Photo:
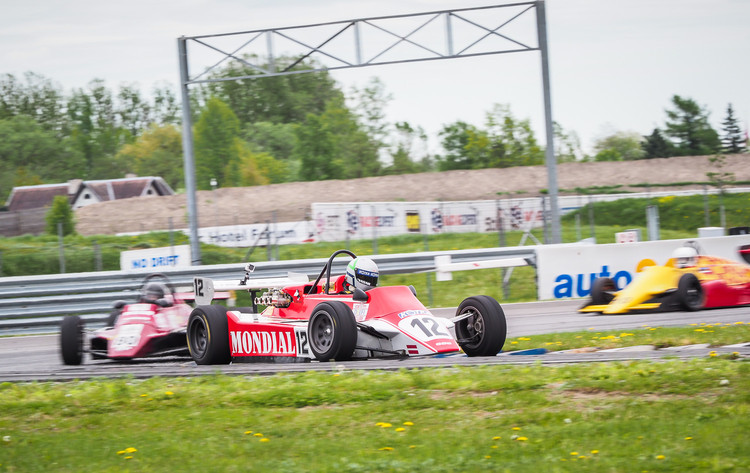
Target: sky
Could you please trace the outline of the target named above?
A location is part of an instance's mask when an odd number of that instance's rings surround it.
[[[712,126],[719,132],[730,102],[744,130],[750,118],[750,0],[546,0],[552,118],[567,131],[577,133],[584,151],[591,154],[596,140],[621,130],[647,135],[656,127],[663,127],[673,94],[690,98],[709,111]],[[59,84],[65,92],[84,87],[93,79],[102,79],[112,91],[125,84],[138,86],[145,94],[155,86],[171,86],[179,98],[177,38],[306,25],[346,20],[506,4],[500,1],[418,0],[132,0],[117,3],[98,0],[3,0],[0,21],[0,75],[12,74],[19,78],[31,70]],[[515,118],[529,119],[540,142],[545,142],[540,53],[528,52],[350,69],[331,72],[345,91],[364,87],[371,78],[378,77],[392,98],[386,110],[389,122],[405,121],[425,129],[434,148],[441,126],[460,120],[482,127],[494,103],[508,105]],[[524,38],[537,33],[520,21],[515,27]]]

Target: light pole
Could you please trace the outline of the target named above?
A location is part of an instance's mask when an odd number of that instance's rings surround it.
[[[218,206],[216,200],[216,196],[215,192],[217,188],[218,184],[216,178],[212,177],[210,181],[210,184],[212,188],[212,197],[214,202],[214,206],[216,207],[214,214],[214,219],[215,227],[218,228]],[[218,233],[218,230],[214,230],[217,231]]]

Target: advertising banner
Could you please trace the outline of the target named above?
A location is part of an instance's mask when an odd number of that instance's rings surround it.
[[[669,240],[622,244],[580,244],[540,245],[535,247],[537,258],[538,296],[539,300],[545,300],[588,297],[594,280],[598,277],[611,277],[620,289],[629,283],[644,264],[652,262],[659,265],[665,264],[675,249],[690,241],[696,242],[700,248],[700,253],[745,263],[738,252],[739,247],[750,243],[750,235],[740,235],[723,237]]]
[[[297,244],[315,241],[315,236],[312,229],[312,223],[307,221],[299,221],[295,222],[284,222],[265,224],[256,224],[210,227],[198,228],[198,234],[199,240],[204,243],[227,247],[243,247],[266,246],[270,243],[274,245]],[[182,230],[187,234],[188,230]]]
[[[121,251],[120,256],[121,271],[142,271],[157,272],[165,269],[184,268],[189,268],[191,265],[191,252],[189,244],[169,247],[154,248],[139,250]]]

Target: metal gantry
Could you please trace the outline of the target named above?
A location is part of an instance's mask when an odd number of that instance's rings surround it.
[[[540,51],[547,146],[545,159],[548,170],[548,188],[550,199],[551,243],[560,243],[560,221],[557,200],[558,191],[553,136],[545,9],[544,0],[535,1],[331,22],[297,26],[178,38],[178,48],[183,116],[183,141],[186,188],[193,264],[201,264],[198,234],[198,217],[196,199],[196,183],[189,87],[194,84],[242,80],[362,67],[533,51]],[[190,61],[201,63],[200,71],[190,75]],[[226,68],[231,65],[238,74],[226,74]],[[297,68],[304,62],[305,68]]]

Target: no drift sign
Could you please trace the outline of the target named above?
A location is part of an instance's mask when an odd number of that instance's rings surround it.
[[[126,251],[121,252],[120,262],[122,271],[140,271],[157,272],[165,269],[182,268],[187,268],[191,266],[191,254],[189,245],[180,245],[178,246]]]

